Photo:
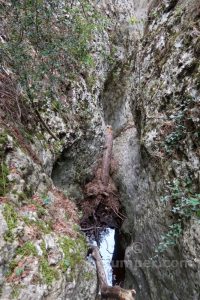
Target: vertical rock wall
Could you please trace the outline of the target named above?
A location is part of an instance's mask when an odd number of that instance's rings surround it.
[[[116,176],[122,195],[122,202],[127,213],[127,219],[122,227],[127,245],[125,260],[126,266],[126,286],[137,288],[137,299],[189,299],[194,300],[199,299],[200,265],[199,204],[195,206],[190,204],[191,199],[199,203],[199,118],[198,114],[200,97],[199,74],[199,51],[200,9],[198,1],[152,1],[147,23],[142,41],[138,48],[135,67],[130,81],[132,85],[131,95],[133,119],[138,132],[134,129],[123,130],[115,142],[115,156],[119,161],[119,171]]]

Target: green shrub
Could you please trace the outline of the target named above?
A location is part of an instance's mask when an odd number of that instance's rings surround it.
[[[93,59],[90,53],[90,44],[95,31],[101,31],[105,25],[104,19],[87,0],[80,0],[75,4],[69,1],[58,0],[53,2],[48,0],[38,1],[20,1],[12,1],[11,5],[6,7],[4,13],[6,18],[8,18],[8,26],[7,30],[8,36],[7,41],[3,46],[3,59],[11,65],[17,75],[21,85],[27,93],[27,101],[31,101],[31,106],[41,109],[45,109],[46,102],[50,100],[53,107],[57,110],[61,110],[61,105],[56,94],[57,89],[62,89],[67,81],[69,73],[76,73],[81,67],[86,70],[88,66],[90,67],[94,65]],[[41,88],[45,80],[45,89]]]

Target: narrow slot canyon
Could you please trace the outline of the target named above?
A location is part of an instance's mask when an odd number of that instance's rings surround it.
[[[0,78],[0,299],[7,300],[200,300],[200,63],[200,0],[77,0],[73,1],[61,0],[23,1],[0,0],[1,11],[0,22],[1,61]]]

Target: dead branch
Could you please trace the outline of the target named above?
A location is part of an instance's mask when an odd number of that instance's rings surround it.
[[[58,140],[58,139],[48,126],[43,119],[40,114],[38,110],[36,109],[34,109],[37,116],[41,123],[50,135],[56,140]]]
[[[96,229],[102,229],[102,227],[90,226],[92,227],[82,228],[81,227],[81,231],[88,231]]]
[[[104,287],[108,286],[107,282],[106,275],[103,265],[103,264],[99,250],[97,246],[93,246],[91,249],[91,254],[94,260],[95,260],[97,271],[99,281],[100,289],[102,290]]]
[[[134,289],[130,290],[126,290],[118,286],[111,287],[113,286],[108,286],[106,276],[101,257],[98,247],[94,246],[92,246],[89,252],[92,256],[95,261],[96,265],[98,278],[101,292],[101,299],[114,300],[135,300],[136,291]]]

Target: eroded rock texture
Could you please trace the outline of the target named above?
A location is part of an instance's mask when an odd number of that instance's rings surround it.
[[[96,299],[97,283],[95,268],[85,262],[86,250],[86,243],[78,229],[78,213],[76,207],[70,200],[82,198],[82,187],[92,175],[93,170],[103,150],[103,134],[105,126],[101,98],[108,75],[115,66],[127,61],[133,50],[129,22],[131,17],[132,1],[126,1],[126,5],[112,1],[91,3],[88,16],[92,19],[91,23],[98,21],[101,29],[95,28],[90,40],[89,51],[90,55],[87,67],[57,57],[60,68],[52,70],[57,80],[52,82],[47,68],[38,81],[36,69],[44,62],[56,63],[48,60],[49,51],[40,52],[46,41],[43,37],[39,43],[33,37],[37,30],[42,28],[44,18],[50,18],[53,34],[52,39],[59,35],[61,30],[59,18],[70,18],[63,9],[63,3],[52,3],[48,1],[30,2],[27,7],[25,2],[1,1],[2,9],[1,40],[3,47],[1,82],[1,100],[0,113],[1,135],[0,146],[1,178],[0,211],[2,216],[0,226],[1,241],[0,246],[0,282],[2,299],[82,299]],[[34,22],[44,13],[44,15],[52,4],[53,13],[42,17],[38,28]],[[99,13],[99,20],[92,18],[94,9]],[[77,6],[80,12],[80,1],[73,1],[73,9]],[[46,3],[46,10],[40,12],[38,7]],[[57,40],[51,40],[54,49]],[[43,34],[50,33],[48,26]],[[19,37],[19,27],[24,34]],[[19,47],[12,48],[16,41]],[[58,190],[55,186],[61,189],[64,193]],[[24,22],[24,26],[18,26]],[[28,26],[29,32],[25,32]],[[37,18],[33,17],[36,12]]]
[[[145,32],[142,42],[138,49],[136,67],[133,72],[131,81],[133,85],[131,96],[133,117],[138,134],[124,131],[115,142],[115,154],[120,161],[120,170],[116,177],[123,195],[122,201],[126,209],[128,218],[124,224],[123,230],[129,245],[126,250],[126,281],[127,287],[134,286],[137,290],[137,299],[199,299],[200,279],[199,251],[200,247],[199,233],[199,206],[194,207],[189,204],[192,198],[198,202],[199,184],[199,79],[199,1],[152,1]]]
[[[34,102],[44,122],[32,116],[31,106],[20,106],[26,98],[25,92],[17,81],[17,73],[12,64],[4,59],[1,78],[3,90],[0,109],[1,138],[0,142],[1,148],[0,249],[0,282],[2,299],[69,299],[78,300],[95,299],[97,288],[96,270],[85,261],[86,244],[77,228],[79,222],[77,208],[71,200],[83,198],[82,188],[92,178],[94,169],[103,152],[103,133],[106,125],[112,125],[114,133],[114,157],[117,166],[112,177],[118,187],[126,217],[121,230],[121,243],[126,251],[125,259],[126,273],[125,283],[127,288],[134,288],[137,292],[137,300],[149,300],[200,300],[200,283],[199,188],[200,181],[199,162],[199,105],[200,71],[199,63],[200,47],[200,9],[198,0],[130,1],[101,0],[91,4],[98,10],[106,24],[100,32],[96,31],[90,41],[90,52],[93,63],[86,68],[76,65],[76,76],[66,69],[67,80],[56,85],[54,91],[55,101],[50,101],[45,92],[49,83],[49,78],[44,78]],[[10,5],[9,1],[2,1],[4,16],[1,28],[1,40],[5,48],[9,39],[9,12]],[[37,63],[37,51],[27,38],[24,43]]]

